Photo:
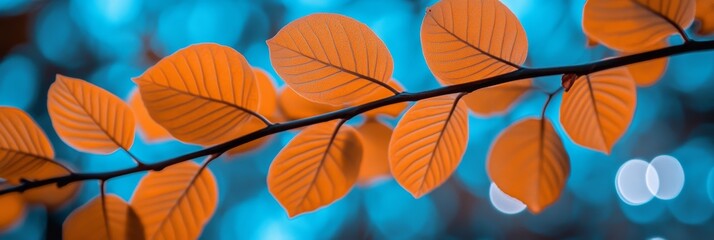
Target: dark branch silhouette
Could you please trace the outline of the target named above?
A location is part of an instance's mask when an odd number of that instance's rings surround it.
[[[269,124],[264,128],[221,144],[152,164],[143,164],[121,170],[98,173],[74,173],[64,176],[38,180],[26,179],[19,185],[0,190],[0,195],[13,192],[21,192],[31,189],[51,184],[61,187],[73,182],[89,180],[98,180],[105,181],[117,177],[143,171],[159,171],[169,166],[197,158],[210,155],[213,159],[208,160],[206,164],[231,149],[254,140],[277,133],[337,119],[347,120],[365,112],[381,107],[402,102],[410,102],[445,95],[457,93],[468,93],[484,88],[524,79],[547,76],[571,74],[577,76],[585,75],[600,71],[669,56],[687,53],[714,49],[714,40],[704,41],[689,40],[683,44],[631,55],[608,59],[586,64],[559,67],[543,68],[521,68],[513,72],[489,78],[456,85],[447,86],[415,93],[403,92],[396,95],[357,106],[350,107],[316,116],[282,123]]]

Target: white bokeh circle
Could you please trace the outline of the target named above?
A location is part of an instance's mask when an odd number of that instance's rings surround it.
[[[625,203],[635,206],[644,204],[651,200],[654,196],[653,192],[657,192],[659,187],[658,179],[656,170],[649,174],[654,175],[650,178],[653,179],[649,187],[646,179],[647,171],[649,164],[645,161],[638,159],[633,159],[624,163],[618,170],[615,181],[616,189],[619,196]]]
[[[654,196],[660,199],[667,200],[672,199],[678,196],[684,186],[685,176],[682,166],[676,158],[666,155],[661,155],[654,158],[650,163],[647,169],[646,176],[646,182],[648,188]]]
[[[495,183],[491,183],[489,191],[489,197],[492,204],[497,210],[503,213],[508,214],[516,214],[522,212],[527,206],[517,199],[514,198],[501,191],[496,185]]]

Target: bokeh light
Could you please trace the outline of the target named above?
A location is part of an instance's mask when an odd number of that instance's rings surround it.
[[[38,74],[39,68],[33,59],[32,59],[20,54],[15,54],[4,57],[0,63],[0,96],[4,96],[0,100],[0,105],[6,105],[20,108],[27,109],[33,104],[37,97]]]
[[[220,230],[220,239],[289,239],[308,238],[333,238],[356,212],[355,204],[359,194],[354,192],[334,204],[315,212],[307,214],[299,218],[290,219],[284,211],[267,191],[260,191],[255,195],[243,200],[223,213],[217,214],[222,216],[216,222],[221,225]]]
[[[508,214],[516,214],[522,212],[527,207],[522,202],[504,193],[494,184],[496,183],[491,183],[489,193],[489,197],[492,205],[498,210],[503,213]]]
[[[630,205],[634,206],[643,204],[651,200],[654,196],[647,183],[646,178],[647,171],[649,164],[645,161],[637,159],[633,159],[624,163],[617,172],[615,183],[616,185],[617,192],[622,201]],[[658,178],[655,178],[652,188],[655,193],[659,185]],[[656,175],[656,172],[652,173]]]
[[[52,3],[54,6],[48,7],[39,13],[35,25],[34,42],[44,57],[59,66],[71,68],[76,68],[88,60],[81,57],[81,45],[84,43],[79,39],[80,33],[77,28],[71,20],[66,3],[56,1]]]
[[[654,158],[649,165],[646,172],[646,183],[648,188],[657,198],[665,200],[675,198],[680,192],[684,184],[685,176],[681,165],[677,159],[671,156],[665,155],[661,155]]]
[[[378,238],[383,238],[387,237],[397,239],[429,238],[434,236],[444,225],[437,214],[437,210],[429,195],[419,199],[415,199],[398,185],[395,180],[390,180],[371,188],[365,191],[365,204],[367,215],[371,222],[367,232],[368,236],[374,236]]]
[[[714,211],[714,205],[709,201],[706,186],[706,181],[710,170],[714,165],[714,144],[707,140],[701,138],[697,138],[688,141],[681,147],[675,150],[671,155],[676,158],[688,164],[682,166],[686,177],[683,187],[679,196],[669,201],[668,204],[669,209],[673,216],[679,221],[686,224],[702,224],[709,221]]]
[[[708,175],[706,184],[707,190],[708,195],[713,204],[714,202],[714,168],[712,168],[709,173]]]
[[[661,221],[667,210],[667,206],[665,202],[657,199],[654,199],[639,205],[631,205],[624,201],[619,203],[620,208],[628,220],[638,224],[649,224],[653,223],[657,221]]]
[[[157,37],[152,44],[154,50],[164,56],[192,44],[204,42],[213,42],[230,46],[235,46],[243,35],[241,34],[244,30],[248,19],[255,6],[246,2],[221,2],[201,1],[199,2],[184,2],[170,6],[161,14],[158,22]],[[254,22],[250,24],[257,24],[260,22]]]
[[[24,0],[3,0],[5,1],[0,1],[0,16],[10,16],[22,13],[24,11],[32,4],[32,1]]]

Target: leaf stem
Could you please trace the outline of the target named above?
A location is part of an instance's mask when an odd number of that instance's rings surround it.
[[[147,166],[141,160],[128,150],[129,149],[122,148],[130,157],[137,165],[138,167]]]
[[[381,84],[379,85],[385,88],[393,93],[394,93],[395,96],[400,94],[402,92],[400,92],[391,86],[387,84]]]
[[[111,236],[111,232],[109,226],[108,216],[107,212],[106,201],[105,186],[106,180],[100,180],[100,194],[103,220],[105,229],[107,232],[107,236]]]
[[[214,153],[208,156],[206,160],[205,159],[203,164],[202,162],[201,169],[201,170],[206,167],[207,167],[208,164],[222,155],[225,152],[222,152],[218,153]]]
[[[73,182],[98,179],[105,180],[133,173],[152,170],[158,171],[172,165],[209,155],[221,154],[228,150],[262,137],[315,124],[337,119],[348,119],[360,114],[380,107],[403,102],[411,102],[443,95],[473,91],[514,81],[538,77],[568,74],[585,75],[600,71],[665,57],[693,52],[714,50],[714,40],[702,41],[690,40],[682,44],[626,56],[617,57],[590,63],[577,65],[545,68],[524,68],[505,74],[484,79],[475,79],[470,82],[433,89],[415,93],[403,92],[396,95],[357,106],[349,107],[320,115],[277,124],[270,124],[265,118],[267,127],[223,143],[197,151],[154,163],[137,166],[119,170],[97,173],[74,173],[69,175],[34,181],[23,182],[22,184],[0,190],[0,195],[15,192],[21,192],[31,189],[51,184],[63,186]]]
[[[541,114],[541,119],[544,119],[546,110],[549,105],[551,101],[554,96],[555,95],[559,93],[564,89],[563,87],[559,87],[558,89],[550,93],[547,93],[547,98],[542,109]]]
[[[692,41],[693,41],[686,33],[682,28],[678,27],[677,28],[679,34],[682,38],[685,43]]]
[[[102,180],[104,179],[100,180],[100,194],[102,197],[103,199],[105,192],[105,186],[106,180]]]
[[[560,86],[562,87],[560,87],[554,91],[550,93],[547,94],[551,96],[555,95],[564,90],[564,87]]]
[[[272,122],[262,115],[256,112],[246,108],[235,106],[233,106],[255,117],[261,121],[267,126],[275,125]]]

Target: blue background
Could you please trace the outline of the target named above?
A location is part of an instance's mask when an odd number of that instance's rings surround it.
[[[564,137],[564,141],[571,159],[571,176],[560,199],[538,216],[525,211],[512,215],[501,213],[489,201],[490,181],[485,171],[485,160],[492,141],[508,125],[527,116],[538,116],[546,96],[536,92],[527,96],[506,115],[487,118],[470,116],[469,146],[460,167],[445,185],[416,201],[392,179],[367,187],[356,187],[346,197],[323,209],[291,219],[267,191],[265,179],[270,161],[295,133],[283,133],[259,150],[233,158],[215,161],[210,167],[218,179],[220,192],[219,207],[202,234],[203,239],[406,238],[433,238],[439,236],[501,238],[590,236],[594,238],[699,238],[713,235],[714,185],[714,52],[704,52],[672,57],[666,74],[656,86],[638,89],[638,104],[633,123],[609,156],[579,147]],[[284,85],[272,69],[265,41],[291,20],[316,12],[341,13],[365,23],[386,43],[395,61],[394,76],[410,91],[420,91],[439,87],[424,61],[418,36],[425,9],[435,1],[382,0],[378,1],[320,0],[208,1],[134,0],[70,0],[48,1],[4,0],[0,4],[0,104],[21,108],[30,113],[51,138],[59,159],[82,171],[97,172],[125,168],[134,165],[123,152],[102,156],[80,153],[64,144],[52,130],[46,107],[46,92],[56,73],[85,79],[125,99],[134,88],[131,78],[137,76],[162,57],[193,43],[214,42],[230,46],[244,54],[251,64],[269,71],[280,85]],[[581,28],[583,0],[555,0],[541,1],[503,0],[505,4],[518,16],[528,35],[529,46],[528,65],[534,67],[560,66],[589,62],[616,54],[603,47],[587,48]],[[615,185],[615,177],[619,167],[632,158],[648,160],[663,154],[672,155],[681,163],[686,177],[682,192],[672,200],[654,199],[640,206],[628,205],[619,197]],[[87,182],[75,200],[59,211],[49,213],[41,206],[33,206],[15,228],[0,234],[0,239],[40,239],[57,234],[66,215],[98,194],[98,182]],[[157,161],[199,149],[176,142],[149,145],[138,136],[132,152],[147,162]],[[143,174],[133,174],[109,181],[108,190],[128,200]],[[537,85],[553,91],[560,85],[560,77],[537,78]],[[547,109],[547,116],[557,122],[560,95]],[[560,136],[566,135],[556,123]],[[672,44],[682,43],[673,37]]]

